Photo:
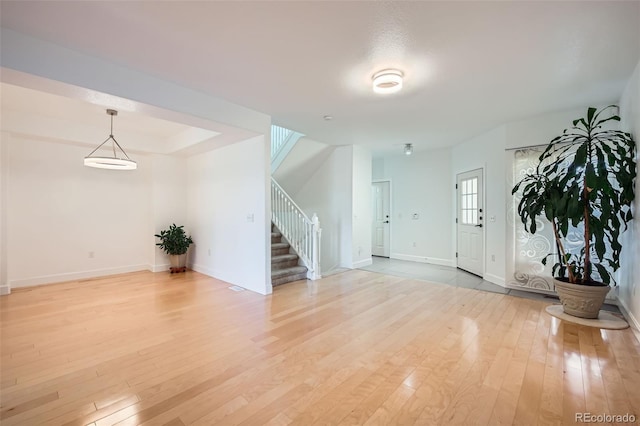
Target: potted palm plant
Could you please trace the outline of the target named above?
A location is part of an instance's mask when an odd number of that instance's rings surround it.
[[[155,237],[159,238],[160,242],[155,244],[158,246],[170,256],[170,273],[186,271],[186,255],[189,247],[193,242],[192,238],[186,234],[182,226],[178,226],[174,223],[166,230],[160,231],[160,234],[155,234]]]
[[[607,123],[621,120],[614,112],[618,108],[613,105],[598,111],[594,108],[588,108],[587,116],[573,121],[573,126],[551,141],[541,155],[535,172],[527,175],[513,187],[512,194],[522,190],[522,198],[516,210],[526,230],[534,234],[538,227],[536,221],[544,217],[550,222],[555,238],[557,253],[547,255],[541,263],[546,264],[548,257],[558,255],[552,269],[556,290],[566,313],[584,318],[596,318],[608,292],[611,284],[615,285],[614,273],[620,268],[620,255],[622,246],[619,240],[632,218],[631,205],[634,198],[634,183],[636,175],[635,150],[635,141],[630,133],[609,129]],[[571,248],[567,241],[568,237],[572,239]]]

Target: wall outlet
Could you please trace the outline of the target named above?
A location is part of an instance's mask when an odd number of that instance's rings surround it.
[[[417,247],[417,246],[416,242],[413,242],[413,247]]]
[[[246,221],[249,222],[254,222],[254,215],[255,214],[251,213],[246,216]]]
[[[412,220],[418,220],[419,218],[419,214],[415,213],[413,214],[412,215]]]
[[[491,257],[491,261],[494,262],[495,262],[496,258],[495,260],[495,254],[492,254]]]
[[[208,249],[208,256],[211,256],[211,249]]]
[[[94,258],[95,254],[93,251],[89,251],[88,253],[88,257],[90,258]]]

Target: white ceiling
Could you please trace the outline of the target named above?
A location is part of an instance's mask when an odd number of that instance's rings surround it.
[[[119,110],[113,121],[113,134],[128,152],[173,153],[185,148],[197,145],[216,137],[219,133],[212,130],[199,128],[153,117],[136,111],[136,103],[111,96],[100,96],[92,102],[53,94],[5,83],[0,83],[1,126],[2,130],[50,139],[64,141],[96,147],[110,134],[110,117],[106,112],[106,107]]]
[[[319,141],[332,144],[363,144],[380,153],[410,141],[418,150],[456,144],[502,123],[542,113],[618,100],[640,57],[640,1],[467,2],[330,2],[326,1],[258,2],[101,2],[47,2],[3,0],[1,4],[2,26],[133,68],[271,115],[274,122],[305,134]],[[380,96],[371,92],[371,75],[378,70],[394,66],[406,72],[405,89],[397,95]],[[331,121],[322,120],[328,114],[335,118]]]

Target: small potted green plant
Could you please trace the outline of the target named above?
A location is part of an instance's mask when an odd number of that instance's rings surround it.
[[[170,256],[170,273],[186,271],[186,257],[189,246],[193,243],[192,238],[186,234],[182,226],[178,226],[174,223],[166,230],[160,231],[160,234],[155,234],[155,237],[159,238],[160,242],[155,244],[158,246],[166,253]]]
[[[635,143],[631,134],[616,130],[607,129],[607,122],[621,120],[618,116],[611,112],[617,106],[613,105],[598,111],[594,108],[588,108],[587,116],[573,121],[573,127],[551,141],[539,158],[539,164],[534,173],[526,175],[512,190],[512,194],[522,190],[522,198],[516,210],[527,231],[534,234],[538,227],[536,221],[543,216],[551,223],[557,249],[557,260],[552,269],[555,280],[555,287],[564,309],[565,313],[584,318],[596,318],[610,288],[609,284],[615,285],[614,274],[620,267],[620,255],[622,248],[620,237],[632,219],[631,205],[634,199],[634,186],[636,174]],[[541,263],[546,264],[547,259],[554,254],[548,254]],[[566,244],[570,238],[573,244]]]

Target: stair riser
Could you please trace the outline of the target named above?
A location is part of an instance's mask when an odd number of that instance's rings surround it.
[[[298,266],[298,259],[292,259],[294,260],[276,261],[272,261],[272,270],[289,268],[290,267]]]
[[[282,248],[276,249],[272,248],[271,253],[272,257],[275,256],[284,255],[289,254],[289,248]]]
[[[281,238],[283,237],[279,236],[273,236],[271,237],[271,241],[272,245],[274,243],[279,243],[281,242]]]
[[[296,274],[275,279],[272,280],[272,286],[276,286],[287,283],[302,280],[306,280],[306,273],[299,273],[301,274]]]

